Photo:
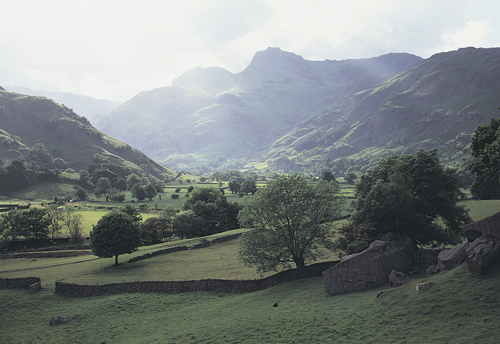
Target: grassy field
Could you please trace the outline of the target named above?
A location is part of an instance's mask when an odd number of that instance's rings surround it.
[[[0,262],[0,278],[39,276],[42,280],[44,291],[30,295],[26,290],[0,289],[0,343],[99,343],[104,340],[108,343],[445,343],[498,343],[495,326],[499,322],[500,292],[500,269],[481,277],[470,277],[465,264],[452,271],[425,278],[422,272],[413,275],[410,283],[395,289],[385,285],[375,289],[331,297],[327,294],[321,277],[289,282],[260,292],[223,294],[206,292],[178,294],[161,294],[149,293],[77,298],[65,297],[53,294],[54,280],[86,284],[147,280],[183,280],[208,278],[247,279],[260,278],[253,268],[244,266],[236,258],[237,240],[197,250],[177,252],[114,267],[113,258],[101,259],[91,255],[67,258],[47,259],[16,259]],[[475,220],[499,211],[500,201],[464,201]],[[191,245],[198,242],[199,238],[144,247],[134,254],[120,256],[121,264],[137,255],[176,245]],[[49,329],[48,324],[52,316],[73,314],[73,322]],[[427,281],[427,288],[421,292],[414,292],[415,283]],[[376,292],[386,290],[380,298],[375,299]],[[279,300],[279,307],[271,306]]]
[[[498,343],[495,326],[500,320],[498,309],[500,305],[499,270],[480,278],[470,277],[465,264],[456,269],[430,278],[414,275],[411,282],[393,290],[387,284],[375,289],[331,297],[327,294],[321,277],[289,282],[260,292],[222,294],[207,292],[176,294],[161,294],[149,293],[77,298],[58,296],[47,290],[31,295],[24,290],[0,290],[0,343],[99,343],[104,340],[108,343],[376,343]],[[47,325],[52,316],[72,314],[73,322],[52,328]],[[419,292],[414,291],[415,283],[427,282],[426,290]],[[385,290],[381,297],[374,298],[378,290]],[[277,300],[279,307],[272,307]]]

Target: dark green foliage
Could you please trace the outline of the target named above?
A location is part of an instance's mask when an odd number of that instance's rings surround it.
[[[347,183],[352,185],[356,182],[355,181],[357,178],[356,174],[355,174],[352,172],[351,172],[347,174],[344,178]]]
[[[220,190],[209,187],[204,187],[200,188],[196,188],[190,193],[188,198],[184,202],[182,206],[182,211],[191,210],[198,217],[202,219],[204,224],[203,227],[204,232],[203,235],[208,235],[226,231],[230,229],[238,228],[237,215],[240,208],[237,204],[230,204]]]
[[[239,257],[246,265],[257,266],[257,272],[263,272],[290,268],[290,263],[295,263],[297,268],[305,267],[306,261],[315,261],[319,255],[318,247],[329,245],[330,241],[330,227],[328,223],[341,214],[345,201],[340,195],[340,187],[336,181],[321,180],[314,184],[309,184],[306,179],[296,173],[295,175],[281,175],[275,180],[268,182],[265,187],[257,191],[256,195],[247,201],[238,216],[241,226],[255,227],[241,236],[239,243]]]
[[[122,212],[112,212],[103,216],[93,228],[90,234],[90,241],[93,253],[97,256],[103,258],[109,258],[115,256],[115,265],[118,265],[118,256],[122,254],[132,253],[136,251],[138,247],[142,244],[141,231],[138,223],[130,216]]]
[[[125,205],[127,206],[121,207],[119,209],[120,211],[125,214],[132,218],[134,222],[139,223],[142,221],[142,216],[139,210],[136,208],[130,205]]]
[[[21,189],[28,185],[28,175],[27,170],[22,160],[13,160],[10,165],[4,167],[0,167],[0,190],[7,191],[13,191]]]
[[[76,189],[75,197],[77,197],[77,199],[82,201],[87,199],[88,196],[86,192],[83,188],[79,187],[78,187],[77,191]]]
[[[204,223],[203,219],[195,214],[193,210],[187,210],[177,214],[174,219],[172,225],[175,232],[181,239],[188,238],[198,237],[203,235],[203,231]]]
[[[371,241],[380,237],[388,232],[402,232],[407,234],[419,244],[454,244],[458,243],[462,230],[462,226],[470,221],[467,210],[456,204],[459,194],[459,180],[455,170],[451,169],[445,169],[439,162],[438,154],[436,149],[428,151],[421,149],[414,154],[399,156],[390,156],[381,160],[376,167],[370,170],[360,178],[356,187],[356,199],[353,203],[354,212],[349,225],[343,229],[340,237],[337,243],[340,248],[350,253],[363,249]]]
[[[470,166],[470,170],[477,175],[471,187],[471,194],[477,199],[500,199],[500,118],[493,119],[487,124],[478,125],[471,139],[471,155],[476,159]]]
[[[324,171],[321,176],[321,179],[328,181],[334,181],[336,180],[335,176],[332,172],[328,171]]]
[[[175,194],[175,193],[171,195],[171,198],[174,199],[178,199],[179,198],[179,194]]]
[[[254,195],[257,190],[257,189],[255,181],[251,178],[247,178],[242,182],[241,187],[241,189],[240,190],[246,194],[250,193]]]
[[[144,186],[145,196],[151,201],[157,194],[157,189],[151,184],[147,184],[149,185]]]
[[[176,214],[175,210],[171,209],[167,209],[161,213],[158,217],[152,217],[145,220],[141,225],[142,237],[145,244],[156,244],[160,243],[164,241],[170,241],[173,234],[173,224]]]

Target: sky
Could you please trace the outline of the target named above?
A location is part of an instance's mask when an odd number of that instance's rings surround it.
[[[273,46],[297,54],[308,60],[338,60],[373,57],[393,52],[410,53],[426,58],[436,53],[472,46],[488,48],[500,46],[500,0],[225,0],[0,0],[0,87],[21,86],[37,90],[70,92],[102,99],[126,101],[140,92],[171,85],[173,80],[191,68],[219,66],[233,73],[239,73],[248,65],[256,52]]]

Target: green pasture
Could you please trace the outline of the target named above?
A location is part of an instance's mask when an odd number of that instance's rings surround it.
[[[331,297],[327,294],[321,277],[285,283],[266,290],[252,293],[219,293],[203,292],[176,294],[139,293],[83,298],[66,297],[53,294],[55,280],[85,284],[107,283],[142,280],[183,280],[208,278],[237,279],[260,279],[254,268],[244,266],[236,259],[237,239],[205,248],[162,255],[133,263],[125,263],[132,257],[176,245],[193,245],[201,239],[195,238],[142,247],[136,253],[119,256],[120,265],[115,268],[113,258],[104,259],[89,255],[77,257],[36,259],[14,259],[0,261],[0,278],[39,276],[42,280],[43,291],[30,295],[26,290],[0,289],[0,343],[98,343],[104,341],[111,343],[469,343],[498,343],[494,327],[500,320],[500,315],[497,311],[500,306],[499,268],[481,277],[469,276],[466,264],[454,270],[428,278],[421,272],[411,276],[412,282],[393,290],[387,284],[375,289]],[[499,211],[500,201],[468,201],[460,202],[469,208],[474,221]],[[48,324],[52,316],[74,314],[72,323],[49,329]],[[426,290],[419,292],[415,291],[415,282],[427,282]],[[98,219],[100,211],[87,210],[88,218]],[[222,236],[245,230],[241,229],[215,235]],[[337,256],[332,252],[325,260],[335,260]],[[374,298],[379,290],[385,290],[381,297]],[[277,300],[279,307],[272,307]]]
[[[500,292],[498,285],[500,271],[496,270],[480,278],[469,276],[466,264],[456,269],[425,279],[422,274],[412,275],[412,281],[394,290],[387,284],[375,289],[335,296],[331,296],[326,293],[322,277],[318,277],[281,284],[267,290],[250,293],[222,293],[201,292],[174,294],[141,293],[83,298],[59,296],[47,289],[31,295],[25,290],[8,289],[0,290],[0,343],[22,343],[131,343],[486,343],[498,343],[495,327],[499,322]],[[51,316],[72,314],[72,322],[52,328],[48,326]],[[415,292],[416,282],[427,282],[425,291]],[[380,289],[385,291],[378,299],[374,297]],[[272,306],[278,301],[278,307]]]

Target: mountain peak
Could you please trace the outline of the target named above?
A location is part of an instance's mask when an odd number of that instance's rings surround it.
[[[257,52],[252,59],[249,65],[242,73],[243,74],[263,73],[282,71],[286,71],[295,74],[307,75],[311,73],[311,67],[303,57],[290,52],[286,52],[277,47],[270,47],[265,50]]]
[[[203,90],[209,93],[213,93],[214,89],[230,80],[233,76],[232,73],[220,67],[211,67],[205,68],[201,67],[197,67],[187,71],[177,78],[172,81],[172,86],[176,87],[191,88],[198,88]]]

